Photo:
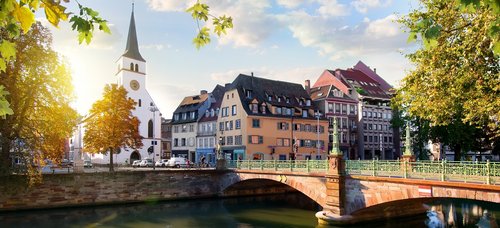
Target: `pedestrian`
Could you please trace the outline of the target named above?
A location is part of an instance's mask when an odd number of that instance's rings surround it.
[[[204,155],[202,155],[201,160],[201,166],[204,167],[205,167],[205,161],[206,159]]]

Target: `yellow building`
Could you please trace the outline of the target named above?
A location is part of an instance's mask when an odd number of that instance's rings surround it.
[[[328,128],[328,121],[320,115],[316,115],[317,110],[308,94],[300,84],[278,81],[240,74],[229,87],[223,97],[217,123],[218,128],[217,135],[222,150],[226,159],[234,160],[241,159],[262,159],[266,160],[273,159],[281,160],[296,159],[300,160],[311,159],[325,159],[327,154],[327,147],[324,142],[328,142],[328,133],[324,130]]]

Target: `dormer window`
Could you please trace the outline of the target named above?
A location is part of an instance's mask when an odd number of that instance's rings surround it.
[[[278,96],[277,99],[278,102],[281,102],[281,97]]]
[[[306,102],[306,106],[311,106],[311,100],[307,99]]]
[[[217,108],[215,112],[217,112],[214,114],[218,116],[219,112],[219,110],[221,109]]]
[[[262,114],[266,114],[266,107],[265,103],[262,103],[261,110]]]
[[[286,98],[286,103],[290,103],[290,98],[286,97],[285,100]]]
[[[268,95],[268,101],[272,101],[272,95]]]
[[[282,111],[281,107],[276,107],[275,110],[276,115],[277,114],[281,114],[282,112]]]
[[[211,109],[210,113],[211,111],[211,113],[212,118],[215,114],[215,113],[214,109]]]
[[[187,113],[182,113],[182,119],[185,120],[187,119]]]
[[[301,98],[299,101],[299,105],[301,105],[302,107],[303,103],[302,99]]]
[[[138,72],[139,69],[138,64],[135,64],[135,72]]]
[[[256,104],[250,104],[250,107],[252,111],[252,113],[258,113],[258,105]]]
[[[205,116],[208,117],[209,117],[210,114],[208,110],[206,110]]]
[[[191,112],[191,119],[195,119],[195,113],[197,112]]]
[[[252,91],[250,90],[246,90],[246,96],[247,98],[251,98],[252,96]]]
[[[308,111],[309,110],[306,109],[302,110],[302,117],[308,117]]]

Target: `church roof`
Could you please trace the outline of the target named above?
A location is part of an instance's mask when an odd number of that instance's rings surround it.
[[[134,11],[132,7],[132,10],[130,22],[128,35],[125,53],[122,56],[145,62],[139,51],[138,43],[137,38],[135,22],[134,15]]]

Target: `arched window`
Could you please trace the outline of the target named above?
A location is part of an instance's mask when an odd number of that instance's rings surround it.
[[[153,121],[150,119],[148,123],[148,137],[151,138],[153,137]]]
[[[141,103],[142,103],[140,98],[139,100],[138,98],[138,106],[141,107]]]
[[[138,64],[135,64],[135,70],[137,73],[139,69]]]
[[[130,70],[133,71],[134,67],[133,63],[130,63]]]

